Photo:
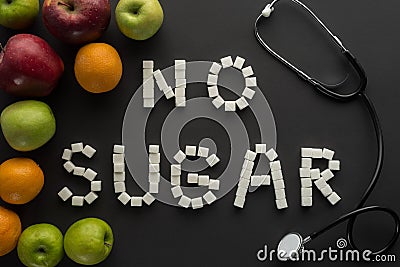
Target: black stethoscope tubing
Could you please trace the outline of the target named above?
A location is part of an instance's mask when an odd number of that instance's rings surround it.
[[[367,95],[365,91],[367,84],[367,78],[364,69],[348,49],[345,48],[339,38],[330,31],[320,19],[316,16],[314,12],[303,3],[297,0],[290,0],[303,8],[327,31],[334,41],[341,49],[343,55],[347,58],[358,74],[360,82],[356,90],[347,94],[342,94],[332,91],[330,86],[325,85],[317,79],[313,78],[287,60],[267,45],[258,32],[258,24],[260,19],[263,15],[259,15],[256,20],[254,26],[255,35],[259,43],[272,55],[282,63],[288,67],[304,80],[311,84],[321,93],[336,100],[345,101],[353,100],[360,97],[367,108],[373,124],[377,141],[378,153],[374,173],[369,184],[355,209],[345,214],[326,226],[319,230],[310,234],[305,240],[308,242],[329,230],[344,221],[348,221],[346,233],[348,242],[353,249],[358,249],[354,242],[353,233],[355,221],[358,215],[365,213],[377,211],[383,212],[388,214],[394,219],[395,225],[395,231],[390,241],[380,250],[372,252],[372,255],[380,254],[390,249],[396,242],[399,236],[399,232],[400,220],[398,214],[393,210],[389,208],[378,206],[368,206],[364,207],[365,203],[375,187],[380,177],[383,164],[384,152],[384,146],[382,129],[379,120],[378,115],[372,102]],[[268,6],[273,10],[273,5],[279,0],[275,0]]]

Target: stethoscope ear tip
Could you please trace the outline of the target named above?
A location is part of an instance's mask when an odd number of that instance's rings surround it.
[[[270,17],[271,13],[274,11],[274,7],[271,6],[271,4],[267,4],[265,8],[264,8],[262,12],[262,16],[267,17],[265,18]]]

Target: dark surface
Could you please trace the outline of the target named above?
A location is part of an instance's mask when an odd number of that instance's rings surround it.
[[[39,163],[45,172],[46,182],[42,193],[31,203],[21,206],[1,204],[14,210],[20,215],[24,229],[32,224],[43,222],[55,224],[65,233],[67,227],[80,218],[92,216],[99,217],[109,222],[115,233],[115,245],[109,258],[98,266],[251,266],[262,265],[277,266],[284,263],[257,262],[256,252],[266,244],[270,247],[275,247],[280,237],[289,231],[298,231],[306,235],[355,207],[368,183],[375,163],[376,146],[372,126],[366,111],[360,101],[345,104],[333,102],[317,93],[264,51],[257,43],[253,34],[253,22],[266,3],[260,0],[252,1],[205,0],[201,1],[176,0],[161,1],[165,14],[165,21],[159,33],[148,41],[138,42],[125,38],[116,28],[114,13],[109,29],[99,41],[111,43],[119,52],[124,64],[124,75],[117,89],[107,94],[93,95],[82,90],[74,79],[73,63],[77,48],[62,44],[48,33],[39,18],[33,27],[24,32],[34,33],[46,39],[64,59],[65,73],[58,87],[49,97],[42,99],[52,107],[57,119],[57,134],[47,145],[33,152],[22,153],[12,150],[0,137],[0,161],[17,156],[31,157]],[[227,55],[241,55],[253,66],[260,86],[268,99],[275,116],[278,134],[278,150],[286,179],[289,210],[277,211],[273,202],[273,193],[270,188],[262,188],[248,196],[245,208],[241,211],[233,207],[234,191],[211,206],[198,211],[186,210],[155,203],[151,207],[135,208],[121,206],[113,192],[111,155],[113,144],[121,142],[121,127],[123,115],[130,98],[141,82],[141,63],[143,59],[154,59],[157,68],[169,67],[177,57],[192,60],[216,60]],[[398,13],[400,2],[395,0],[377,1],[367,0],[313,1],[306,1],[344,42],[364,66],[369,79],[368,92],[380,116],[385,138],[385,161],[381,179],[367,204],[386,205],[400,212],[398,192],[400,184],[397,176],[399,139],[400,130],[398,126],[399,82],[398,69],[400,40],[396,26],[400,24]],[[308,18],[287,8],[287,4],[282,4],[282,9],[273,14],[277,27],[263,28],[261,32],[286,54],[329,83],[339,82],[346,72],[340,67],[342,62],[332,55],[335,51]],[[336,157],[342,161],[342,170],[331,183],[344,200],[333,207],[318,194],[314,194],[314,206],[308,209],[300,207],[300,186],[298,177],[299,151],[302,146],[331,147],[337,151]],[[82,141],[97,148],[98,152],[92,160],[76,159],[80,163],[97,170],[104,188],[94,205],[75,208],[57,198],[57,191],[67,184],[77,194],[87,192],[87,183],[69,175],[63,170],[60,156],[62,149],[77,141]],[[375,215],[360,216],[355,233],[359,246],[377,248],[391,236],[392,224],[386,216],[380,217]],[[336,240],[345,235],[345,225],[341,225],[308,245],[318,251],[331,247],[336,248]],[[188,125],[181,138],[182,144],[198,141],[198,136],[206,135],[205,126],[207,122],[201,121]],[[14,252],[0,258],[0,266],[22,266]],[[19,99],[0,93],[1,109]],[[0,42],[4,44],[15,32],[0,28]],[[159,131],[147,131],[150,143],[159,140]],[[131,194],[142,193],[130,180],[127,185]],[[66,257],[58,266],[78,266]],[[330,265],[353,266],[361,263],[325,262]],[[398,257],[399,243],[390,252]],[[219,146],[228,147],[222,136]],[[257,143],[258,134],[249,134],[255,136],[251,143]],[[155,125],[159,121],[156,114],[152,114]],[[302,27],[310,32],[295,29],[290,26]],[[376,262],[368,266],[379,266]]]

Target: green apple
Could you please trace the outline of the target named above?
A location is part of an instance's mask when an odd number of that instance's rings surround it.
[[[161,26],[163,22],[164,17],[162,8],[158,0],[121,0],[118,4],[115,11],[116,19],[117,24],[121,32],[128,37],[135,40],[145,40],[151,37],[158,31]]]
[[[0,0],[0,25],[9,28],[16,30],[20,30],[29,27],[33,22],[37,16],[39,12],[39,0]]]
[[[17,249],[18,257],[23,264],[28,267],[54,267],[60,262],[64,255],[63,244],[63,236],[60,230],[56,226],[49,224],[43,223],[30,226],[23,231],[18,242]]]
[[[111,227],[103,220],[96,218],[86,218],[78,221],[71,225],[67,231],[64,238],[64,248],[67,255],[70,259],[79,264],[86,265],[95,265],[105,260],[111,252],[114,240]]]

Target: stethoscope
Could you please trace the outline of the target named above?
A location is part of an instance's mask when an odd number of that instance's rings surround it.
[[[297,0],[290,0],[294,3],[305,9],[331,37],[343,54],[355,69],[359,77],[360,82],[356,90],[347,94],[343,94],[332,91],[335,87],[327,85],[315,78],[313,78],[284,58],[270,47],[266,43],[261,37],[258,31],[258,23],[261,18],[268,18],[274,10],[274,6],[279,0],[274,0],[264,8],[262,12],[257,18],[254,25],[255,35],[259,43],[272,55],[281,62],[288,67],[304,80],[308,82],[322,93],[334,99],[342,101],[349,101],[361,97],[368,110],[373,123],[377,140],[378,150],[377,161],[373,176],[359,203],[353,211],[345,214],[323,228],[303,238],[301,234],[293,232],[285,235],[280,241],[278,245],[277,250],[281,259],[289,259],[294,255],[299,255],[304,248],[304,245],[339,224],[348,220],[346,235],[348,243],[353,249],[357,249],[353,237],[353,230],[355,221],[358,215],[374,211],[380,211],[389,214],[395,220],[395,231],[391,239],[382,249],[372,252],[371,255],[381,254],[391,248],[395,243],[399,235],[399,229],[400,221],[399,217],[395,211],[386,207],[376,206],[371,206],[363,207],[374,188],[380,176],[383,163],[383,136],[381,126],[373,104],[366,94],[367,77],[363,68],[357,60],[343,44],[337,36],[333,34],[321,20],[316,16],[314,12],[303,3]]]

